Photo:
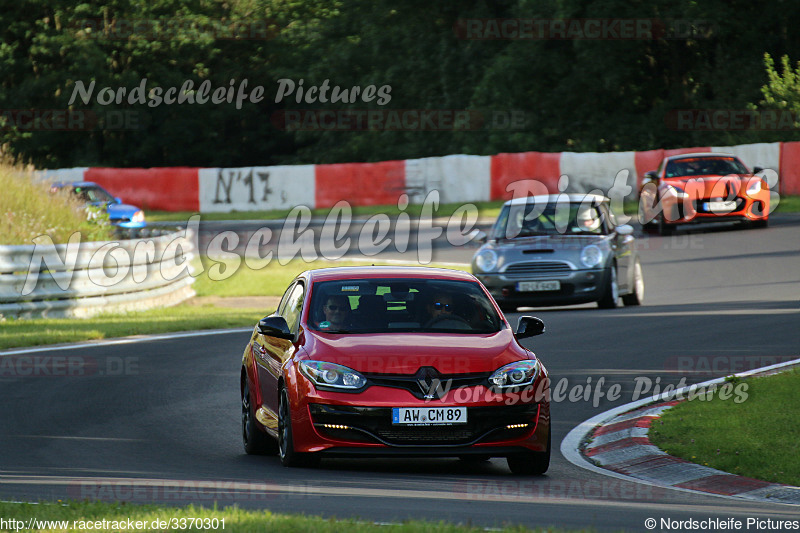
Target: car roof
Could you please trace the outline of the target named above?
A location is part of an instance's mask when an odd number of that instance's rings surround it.
[[[446,280],[467,281],[476,281],[475,277],[466,272],[442,268],[407,266],[352,266],[348,267],[337,267],[309,270],[299,276],[306,277],[312,282],[373,278],[400,278]]]
[[[696,153],[690,153],[673,155],[666,158],[671,161],[686,158],[711,157],[733,157],[738,159],[734,154],[717,152],[698,152]]]
[[[68,187],[66,186],[75,187],[99,187],[98,183],[87,181],[77,181],[73,182],[56,182],[51,184],[51,187]]]
[[[537,203],[546,201],[547,203],[556,202],[565,195],[563,194],[549,194],[547,195],[538,195],[519,198],[515,198],[504,203],[504,205],[523,205],[528,203],[532,200]],[[576,193],[568,193],[566,196],[569,202],[582,202],[588,199],[590,199],[597,203],[610,200],[605,196],[596,194]]]

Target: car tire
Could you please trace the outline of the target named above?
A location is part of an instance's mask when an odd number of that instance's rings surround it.
[[[766,219],[762,219],[750,222],[752,228],[760,228],[758,229],[767,228],[769,225],[769,218],[764,218]]]
[[[625,306],[637,306],[643,304],[644,290],[644,282],[642,268],[639,260],[637,259],[634,264],[633,277],[633,289],[631,293],[622,296],[622,300]]]
[[[548,430],[547,446],[545,452],[530,452],[508,456],[507,463],[509,468],[514,475],[542,475],[548,470],[550,461],[551,449],[551,440],[550,433]]]
[[[246,378],[242,398],[242,431],[243,445],[246,453],[252,455],[274,455],[278,449],[278,445],[276,441],[258,429],[254,409],[251,403],[249,388]]]
[[[291,417],[291,411],[289,405],[288,393],[285,388],[281,388],[279,393],[278,426],[278,453],[281,463],[287,467],[311,467],[316,466],[319,462],[319,458],[306,453],[300,453],[295,451],[294,447]]]
[[[667,236],[671,235],[674,231],[674,225],[666,222],[663,212],[659,217],[658,222],[658,231],[659,235],[663,236]]]
[[[646,216],[642,202],[640,198],[638,209],[638,218],[644,232],[650,233],[654,232],[656,228],[654,223],[652,220],[644,223]],[[641,193],[640,196],[641,199]]]
[[[604,290],[603,295],[597,303],[598,307],[605,309],[612,309],[618,307],[619,293],[616,269],[616,265],[612,265],[606,283]]]

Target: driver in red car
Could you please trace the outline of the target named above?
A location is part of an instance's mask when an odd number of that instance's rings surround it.
[[[426,307],[427,313],[429,318],[425,325],[427,327],[434,323],[442,317],[447,317],[453,314],[454,310],[454,303],[451,295],[444,293],[438,293],[431,299]]]
[[[343,330],[348,328],[350,323],[350,308],[349,299],[343,295],[332,295],[327,298],[323,307],[323,312],[325,319],[319,323],[319,328],[323,330]]]

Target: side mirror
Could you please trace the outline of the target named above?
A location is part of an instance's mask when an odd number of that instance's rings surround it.
[[[649,180],[653,180],[657,179],[657,175],[656,171],[649,171],[644,174],[644,179]]]
[[[543,321],[537,317],[527,316],[522,316],[519,320],[515,336],[517,339],[521,339],[539,335],[545,332],[545,325]]]
[[[122,204],[122,202],[121,198],[117,197],[115,197],[114,200],[116,204]]]
[[[765,169],[759,166],[754,166],[753,169],[753,174],[756,174],[763,171]]]
[[[487,240],[488,236],[484,231],[475,229],[471,234],[473,242],[474,241],[480,243],[485,243]]]
[[[258,322],[257,329],[258,333],[265,336],[269,336],[284,339],[292,340],[294,336],[290,331],[287,323],[283,317],[275,315],[276,316],[269,316],[262,319]]]
[[[624,236],[628,236],[633,234],[634,233],[634,229],[632,226],[627,224],[625,224],[618,226],[615,231],[619,235]]]

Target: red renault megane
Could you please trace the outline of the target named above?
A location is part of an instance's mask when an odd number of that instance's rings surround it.
[[[545,368],[533,353],[520,345],[519,340],[542,333],[545,325],[535,317],[521,317],[515,333],[483,285],[469,273],[440,269],[409,267],[348,267],[307,271],[296,278],[287,289],[275,313],[259,321],[244,352],[241,374],[242,430],[245,451],[252,454],[277,453],[285,466],[313,465],[323,457],[427,456],[504,457],[515,474],[542,474],[548,469],[550,454],[549,382]]]

